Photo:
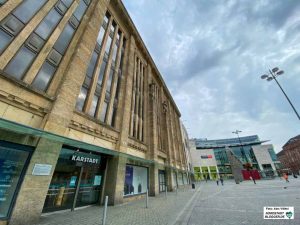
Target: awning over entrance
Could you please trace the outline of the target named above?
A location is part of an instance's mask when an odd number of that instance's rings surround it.
[[[118,156],[143,163],[152,164],[162,165],[162,166],[177,170],[177,168],[173,167],[174,166],[164,164],[164,165],[154,161],[154,160],[145,159],[128,154],[116,151],[87,143],[73,139],[59,135],[53,133],[38,129],[27,126],[14,122],[0,118],[0,129],[2,129],[20,134],[33,136],[34,137],[43,138],[66,145],[72,146],[77,148],[105,154],[113,156]]]

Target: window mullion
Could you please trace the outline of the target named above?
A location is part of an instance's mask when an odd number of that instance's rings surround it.
[[[134,56],[134,70],[132,86],[131,108],[130,119],[130,135],[133,136],[134,122],[134,115],[135,99],[135,86],[137,70],[137,56]]]
[[[144,94],[143,96],[144,88],[144,84],[143,86],[144,80],[144,67],[142,64],[141,71],[141,79],[140,96],[140,103],[141,103],[139,107],[140,107],[139,114],[139,127],[140,125],[139,132],[139,138],[142,142],[143,125],[143,120],[142,116],[144,108],[143,105],[144,107]]]
[[[139,92],[140,86],[139,88],[140,82],[140,73],[141,61],[138,57],[138,63],[137,68],[138,74],[137,72],[136,87],[136,94],[135,107],[135,111],[134,118],[135,116],[134,133],[136,138],[138,138],[138,124],[139,120],[138,122],[139,117],[138,119],[139,102]]]
[[[0,58],[0,69],[4,70],[4,68],[18,51],[22,46],[27,39],[40,23],[53,7],[56,4],[57,0],[50,0],[42,6],[35,15],[31,18],[29,22],[25,24],[23,29],[14,37],[8,45],[5,50],[2,54]]]
[[[109,74],[111,69],[112,57],[113,48],[116,41],[117,35],[118,25],[115,26],[115,27],[113,39],[110,47],[108,59],[105,72],[102,81],[102,86],[100,95],[96,111],[95,116],[97,118],[99,118],[101,113],[102,107],[103,109],[103,104],[105,99],[106,91],[106,86]],[[112,32],[111,31],[110,25],[107,29],[108,33]],[[103,43],[103,49],[105,49],[105,45]],[[111,20],[112,22],[112,18],[111,16]]]
[[[10,4],[5,4],[1,6],[0,11],[0,21],[1,21],[13,10],[22,3],[22,0],[10,0],[9,3]]]
[[[120,37],[120,41],[119,45],[118,50],[116,61],[117,62],[116,64],[114,73],[113,78],[111,90],[112,90],[107,112],[106,123],[110,123],[111,119],[110,119],[112,115],[113,104],[115,99],[117,83],[119,71],[121,55],[121,52],[123,44],[123,33],[121,33]]]
[[[59,37],[61,31],[61,27],[65,27],[73,13],[78,5],[76,1],[75,0],[72,6],[71,6],[61,18],[58,23],[59,24],[56,24],[54,29],[53,32],[51,32],[49,36],[45,41],[46,42],[43,46],[36,58],[29,69],[24,76],[23,81],[26,83],[31,84],[34,80],[42,66],[45,60],[52,49],[52,46],[49,45],[51,45],[56,42],[56,41]],[[52,9],[48,12],[50,13]],[[38,25],[37,28],[39,27]]]
[[[96,69],[94,71],[93,78],[91,81],[90,87],[87,95],[85,104],[83,110],[83,112],[88,113],[90,109],[92,102],[96,89],[97,84],[100,70],[101,68],[102,62],[104,58],[105,46],[107,40],[110,32],[110,29],[109,29],[112,23],[112,17],[110,17],[108,25],[106,29],[104,37],[102,41],[102,44],[99,55],[96,65]],[[107,70],[107,66],[106,64],[106,68]],[[101,27],[100,28],[101,30]],[[96,44],[97,46],[97,43]]]

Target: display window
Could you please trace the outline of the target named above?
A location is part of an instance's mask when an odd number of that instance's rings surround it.
[[[183,175],[183,180],[184,184],[188,184],[187,174],[185,172]]]
[[[77,207],[85,206],[99,203],[103,187],[103,184],[106,161],[105,157],[95,154],[82,151],[77,151],[73,149],[66,148],[62,148],[48,191],[43,210],[43,212],[49,212],[67,209],[73,209]]]
[[[148,186],[148,168],[144,167],[130,165],[126,165],[125,177],[124,188],[124,196],[140,194],[146,193]]]
[[[184,184],[183,181],[183,175],[180,171],[178,174],[178,185],[183,185]]]
[[[26,146],[14,144],[6,142],[0,141],[0,220],[9,218],[12,207],[17,193],[22,180],[33,148]]]
[[[158,173],[159,177],[159,190],[160,192],[164,192],[166,189],[166,175],[164,170],[160,170],[158,171],[159,175]]]
[[[174,184],[177,188],[178,186],[177,177],[177,173],[175,172],[173,172],[173,176]]]

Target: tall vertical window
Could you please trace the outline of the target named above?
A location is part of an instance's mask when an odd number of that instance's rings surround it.
[[[115,100],[119,77],[119,72],[122,66],[120,63],[115,63],[121,61],[124,54],[125,43],[121,52],[120,45],[120,37],[122,36],[122,32],[117,27],[117,25],[109,13],[107,13],[104,18],[97,37],[97,42],[86,73],[86,77],[82,87],[88,91],[88,95],[83,95],[81,90],[77,102],[76,109],[84,112],[109,125],[113,125],[116,114],[117,100]],[[99,58],[101,54],[103,57]],[[94,80],[94,82],[90,81]]]
[[[94,51],[90,60],[85,79],[81,89],[81,91],[78,97],[76,105],[76,109],[80,111],[84,111],[84,105],[86,100],[87,94],[87,92],[91,87],[93,77],[99,62],[98,61],[101,49],[103,39],[107,28],[110,15],[106,14],[103,21],[102,25],[98,34],[97,41]],[[98,76],[98,80],[95,93],[93,97],[91,108],[89,110],[88,114],[92,116],[95,116],[95,114],[101,90],[101,85],[107,62],[107,57],[102,63],[100,69],[99,75]],[[86,90],[84,95],[82,95],[82,90]]]
[[[46,91],[60,63],[62,58],[66,51],[73,37],[75,32],[79,25],[87,8],[89,1],[85,0],[81,0],[75,11],[64,28],[62,32],[57,40],[54,45],[48,56],[37,75],[32,83],[32,86],[39,90]],[[63,1],[68,5],[70,4],[69,1]],[[63,6],[59,9],[63,11]],[[61,5],[63,3],[60,1]]]
[[[161,93],[157,85],[156,87],[156,97],[157,95],[156,102],[156,118],[157,124],[158,142],[158,149],[161,151],[163,151],[163,141],[162,125],[161,120],[162,116],[161,103],[162,102],[161,97]]]
[[[46,0],[38,0],[40,1],[32,0],[24,0],[16,9],[5,18],[1,21],[0,30],[0,54],[4,51],[9,44],[17,35],[29,21],[46,2]]]
[[[115,91],[115,95],[113,104],[113,108],[111,117],[109,119],[108,123],[115,127],[116,118],[117,112],[117,108],[119,95],[121,84],[122,75],[123,63],[124,54],[126,42],[125,38],[123,38],[123,44],[121,50],[120,60],[119,67],[117,71],[117,75],[115,79],[116,79]]]
[[[132,136],[142,141],[144,140],[143,134],[144,132],[144,120],[143,116],[144,106],[144,91],[145,67],[141,59],[137,56],[135,58],[135,72],[133,78],[132,100],[131,103],[131,117],[130,132],[131,136]]]
[[[20,49],[18,53],[12,59],[6,67],[5,70],[6,73],[18,79],[22,79],[24,74],[30,66],[45,43],[55,28],[62,18],[64,14],[67,10],[67,6],[60,0],[50,11],[30,36],[25,43]]]

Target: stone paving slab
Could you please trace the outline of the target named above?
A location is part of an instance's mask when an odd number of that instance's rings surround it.
[[[178,225],[251,225],[300,225],[300,178],[296,179],[291,179],[289,184],[280,179],[268,180],[259,180],[256,185],[251,181],[245,181],[238,185],[232,182],[225,182],[225,186],[218,186],[214,183],[204,183],[199,194],[195,195],[194,203],[187,212],[185,216]],[[263,220],[263,206],[294,206],[295,219],[291,220]]]
[[[250,181],[245,181],[238,185],[231,181],[226,181],[224,186],[217,186],[215,182],[204,182],[197,186],[196,190],[190,189],[176,193],[168,193],[166,198],[163,193],[157,197],[149,197],[149,209],[145,208],[145,199],[121,205],[108,207],[107,221],[106,225],[209,225],[300,225],[300,178],[291,180],[290,184],[280,179],[257,181],[256,186]],[[95,206],[78,210],[71,212],[58,213],[41,217],[40,223],[35,225],[101,225],[102,214],[103,207]],[[263,206],[294,206],[295,210],[295,220],[263,220]]]
[[[175,220],[182,210],[188,201],[192,198],[196,191],[190,188],[187,188],[183,190],[178,190],[178,194],[169,191],[166,198],[164,193],[156,197],[149,197],[149,207],[145,208],[145,199],[127,203],[122,205],[112,206],[108,207],[106,225],[169,225],[173,224]],[[69,212],[56,213],[44,216],[41,217],[40,221],[37,225],[101,225],[103,211],[103,207],[97,206],[94,206],[77,210],[73,212],[67,211]]]

